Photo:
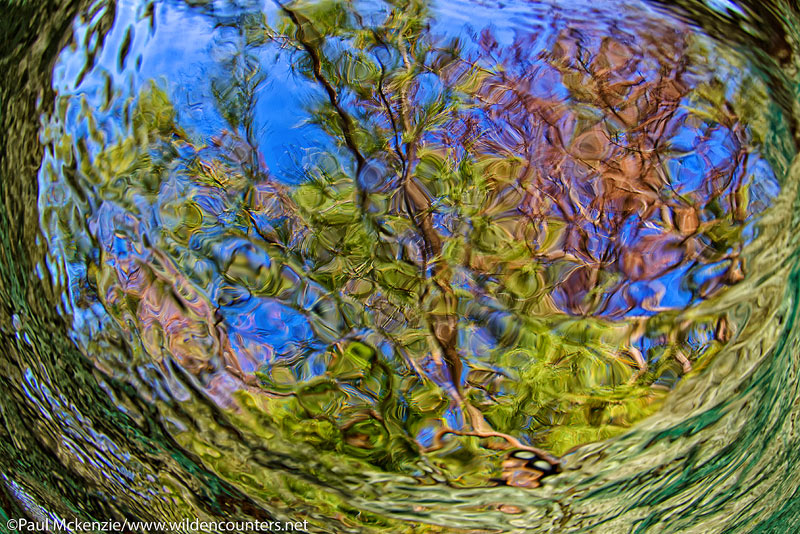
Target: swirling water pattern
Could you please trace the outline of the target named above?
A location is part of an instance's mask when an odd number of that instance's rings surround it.
[[[550,4],[355,4],[263,5],[259,2],[98,2],[14,6],[18,38],[4,28],[3,141],[2,331],[3,341],[3,508],[8,515],[104,518],[308,518],[315,531],[667,531],[671,532],[790,531],[796,523],[796,400],[797,180],[793,81],[795,14],[785,7],[685,4],[677,11],[640,3]]]

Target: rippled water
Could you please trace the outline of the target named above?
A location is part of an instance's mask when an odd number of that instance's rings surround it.
[[[307,519],[311,532],[792,532],[800,522],[796,479],[799,467],[796,295],[798,288],[797,58],[799,13],[781,2],[357,2],[165,1],[73,2],[7,0],[2,17],[2,121],[0,269],[1,398],[0,508],[7,517],[105,519]]]

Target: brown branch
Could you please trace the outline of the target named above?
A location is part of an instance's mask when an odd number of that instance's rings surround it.
[[[430,200],[418,184],[412,179],[413,173],[412,167],[417,158],[417,141],[416,137],[408,139],[405,148],[405,161],[401,183],[401,188],[408,216],[413,221],[425,244],[425,263],[432,259],[433,280],[442,292],[445,314],[429,312],[427,316],[430,329],[444,358],[457,399],[462,400],[460,382],[463,365],[457,347],[457,333],[456,298],[448,277],[448,268],[441,258],[442,248],[442,239],[434,227]],[[400,88],[400,117],[404,131],[407,135],[414,131],[410,116],[409,92],[407,85]],[[414,69],[401,36],[399,44],[404,63],[408,72]],[[427,290],[420,295],[422,301],[427,294]]]
[[[326,92],[330,103],[335,110],[340,120],[345,143],[357,161],[357,175],[360,173],[366,162],[357,145],[355,138],[353,122],[351,117],[339,102],[338,93],[331,83],[322,73],[322,65],[320,53],[310,41],[306,39],[305,31],[299,15],[281,3],[275,0],[278,7],[286,13],[297,29],[296,38],[311,59],[313,75]]]
[[[486,439],[495,437],[503,439],[508,442],[511,448],[528,451],[532,453],[554,466],[560,465],[560,460],[545,450],[524,444],[514,437],[508,434],[491,430],[483,431],[464,431],[447,428],[442,428],[434,436],[432,446],[422,450],[427,453],[434,452],[444,447],[442,438],[448,434],[459,436],[463,436],[476,437]]]

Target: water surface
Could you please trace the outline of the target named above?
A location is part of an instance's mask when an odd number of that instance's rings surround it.
[[[795,522],[796,309],[796,14],[782,4],[591,2],[306,3],[129,1],[119,3],[14,5],[4,26],[3,145],[2,335],[4,347],[4,510],[9,517],[307,519],[315,532],[788,531]]]

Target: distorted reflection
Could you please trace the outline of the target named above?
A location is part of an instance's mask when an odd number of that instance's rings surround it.
[[[425,2],[281,4],[262,17],[259,9],[221,18],[199,45],[213,52],[166,69],[151,57],[133,57],[152,24],[145,16],[138,21],[130,53],[91,64],[72,82],[80,56],[64,58],[56,114],[45,129],[52,149],[45,159],[40,198],[44,226],[66,268],[75,339],[105,372],[132,382],[157,382],[179,401],[188,395],[171,376],[176,362],[220,405],[236,411],[235,391],[263,396],[276,428],[294,440],[425,481],[471,486],[498,484],[533,487],[557,470],[557,456],[578,445],[618,434],[657,409],[669,389],[685,374],[699,371],[737,332],[725,313],[686,314],[697,303],[714,299],[748,275],[742,252],[757,234],[756,222],[780,188],[762,148],[764,132],[750,125],[767,93],[759,80],[739,72],[737,58],[725,57],[676,21],[668,25],[645,10],[554,23],[553,27],[498,32],[492,19],[477,27],[449,28]],[[129,348],[125,362],[112,359],[103,349],[120,337]],[[178,8],[166,5],[148,13],[176,22]]]

